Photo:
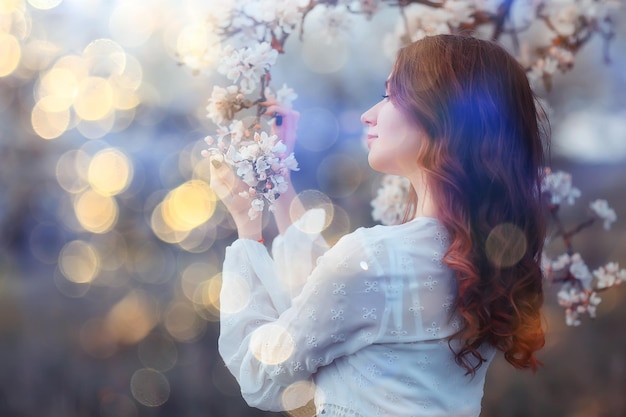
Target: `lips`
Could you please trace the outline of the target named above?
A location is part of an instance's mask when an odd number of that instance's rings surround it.
[[[370,148],[373,141],[379,137],[376,135],[367,135],[367,143],[368,149]]]

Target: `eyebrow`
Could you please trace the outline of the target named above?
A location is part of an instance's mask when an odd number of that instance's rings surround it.
[[[385,83],[385,89],[387,92],[389,84],[389,80],[386,80]]]

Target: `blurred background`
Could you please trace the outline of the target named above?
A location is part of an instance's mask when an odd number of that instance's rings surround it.
[[[208,169],[200,154],[204,137],[215,129],[206,118],[206,107],[213,85],[224,80],[214,73],[206,47],[213,35],[203,19],[212,2],[185,0],[0,0],[0,417],[271,416],[246,406],[217,352],[221,260],[225,249],[235,238],[232,225],[208,186]],[[359,116],[382,95],[392,60],[383,45],[398,23],[397,9],[378,12],[370,21],[360,16],[351,17],[350,30],[330,43],[317,36],[291,37],[272,72],[272,84],[279,88],[284,82],[299,94],[293,106],[302,113],[296,154],[302,170],[292,175],[295,186],[317,202],[333,202],[335,216],[328,233],[330,239],[361,226],[372,225],[370,201],[375,194],[380,178],[368,169]],[[615,15],[616,33],[609,52],[611,63],[604,62],[604,43],[593,38],[578,55],[573,71],[555,76],[552,89],[541,93],[552,110],[552,168],[569,172],[582,194],[577,205],[563,208],[563,220],[573,225],[586,218],[584,207],[595,198],[607,199],[619,217],[610,232],[597,224],[577,235],[574,244],[592,270],[612,260],[626,267],[626,17]],[[595,321],[585,319],[579,328],[567,327],[553,287],[546,286],[547,347],[539,355],[545,366],[534,375],[514,370],[499,357],[488,372],[482,416],[626,416],[626,287],[603,292]],[[564,250],[556,244],[547,250],[554,257]],[[265,233],[271,244],[272,224]]]

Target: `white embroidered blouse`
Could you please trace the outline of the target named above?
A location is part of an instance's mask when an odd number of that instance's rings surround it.
[[[222,276],[220,354],[240,385],[242,394],[249,405],[266,410],[281,411],[303,405],[309,398],[298,398],[298,387],[314,387],[317,414],[324,417],[359,416],[433,417],[438,416],[474,417],[480,414],[485,374],[496,350],[484,345],[481,353],[487,360],[473,378],[465,375],[465,369],[456,364],[446,338],[457,331],[461,322],[453,312],[456,289],[454,274],[441,262],[448,245],[446,231],[437,219],[422,217],[401,225],[361,228],[343,237],[329,250],[320,235],[305,234],[303,224],[320,222],[321,210],[312,210],[273,242],[272,259],[263,245],[253,240],[239,239],[227,248]]]

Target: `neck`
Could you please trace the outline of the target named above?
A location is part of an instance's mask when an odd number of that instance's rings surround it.
[[[412,185],[416,192],[417,198],[417,204],[415,210],[415,217],[430,217],[437,218],[438,211],[436,202],[435,202],[422,172],[418,171],[408,177]]]

